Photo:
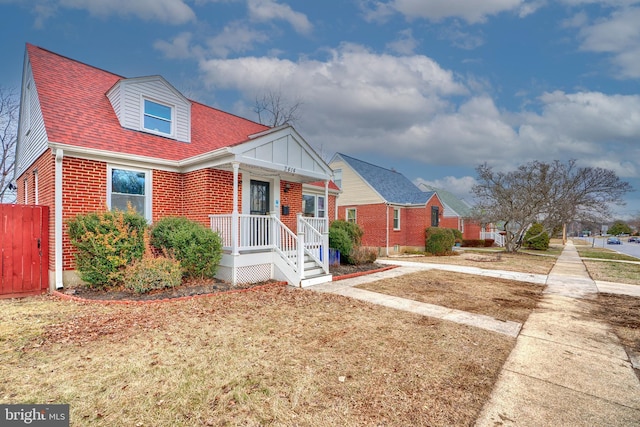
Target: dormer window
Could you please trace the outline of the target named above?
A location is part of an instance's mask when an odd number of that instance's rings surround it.
[[[173,119],[173,107],[146,99],[144,99],[143,114],[143,128],[148,131],[169,136],[173,135],[172,127]]]

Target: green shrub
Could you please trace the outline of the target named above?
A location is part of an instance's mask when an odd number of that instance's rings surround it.
[[[460,230],[453,228],[450,229],[454,236],[454,240],[461,242],[463,238],[463,234]]]
[[[331,248],[339,250],[341,255],[341,263],[346,264],[358,264],[359,260],[355,259],[353,256],[356,250],[360,247],[363,231],[357,224],[341,220],[336,220],[331,223],[329,230],[329,245]]]
[[[544,229],[542,225],[538,223],[534,223],[527,231],[525,234],[523,246],[529,249],[540,250],[547,250],[549,247],[550,238],[548,234]]]
[[[178,286],[181,284],[183,272],[179,261],[162,256],[158,257],[146,256],[140,260],[135,262],[126,268],[124,276],[125,280],[125,287],[139,293],[146,293],[152,290],[168,288]]]
[[[335,220],[330,224],[330,229],[341,229],[348,233],[348,234],[354,248],[355,247],[360,246],[362,237],[364,233],[360,226],[355,223],[349,222],[342,220]]]
[[[435,227],[430,227],[426,229],[426,242],[425,246],[426,252],[436,255],[445,255],[451,252],[455,241],[454,236],[450,229],[447,229]]]
[[[216,272],[222,256],[222,240],[218,234],[198,223],[182,217],[166,217],[157,222],[151,229],[151,245],[169,254],[179,260],[186,277],[213,278]]]
[[[353,249],[353,244],[349,235],[348,232],[343,229],[336,227],[330,227],[329,232],[329,247],[338,250],[340,253],[340,258],[341,262],[348,263],[349,256]]]
[[[90,288],[103,288],[122,284],[125,267],[134,261],[142,258],[144,251],[144,235],[147,225],[146,219],[132,210],[125,212],[116,210],[91,213],[84,215],[78,215],[67,222],[71,244],[76,248],[75,259],[76,266],[81,278]]]

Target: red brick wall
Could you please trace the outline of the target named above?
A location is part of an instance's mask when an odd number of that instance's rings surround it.
[[[164,171],[154,170],[152,174],[152,220],[155,222],[164,217],[171,216],[182,216],[184,211],[183,198],[184,192],[184,186],[183,175],[178,173]]]
[[[214,214],[227,214],[232,212],[233,208],[233,172],[210,169],[203,169],[184,174],[184,188],[183,215],[208,227],[210,223],[209,215]],[[239,173],[238,182],[238,208],[241,213],[242,207],[241,203],[242,197],[242,177]]]
[[[55,213],[54,206],[54,179],[55,159],[51,151],[47,150],[35,161],[33,165],[15,181],[18,187],[16,202],[22,204],[24,201],[24,180],[27,179],[29,197],[27,204],[35,204],[35,178],[34,171],[37,170],[38,180],[38,204],[41,205],[49,206],[49,270],[53,271],[55,269],[54,248],[54,235],[55,231],[54,226]]]
[[[364,231],[362,242],[363,246],[383,248],[387,246],[387,229],[389,233],[388,247],[397,246],[425,247],[425,229],[431,225],[431,206],[438,206],[441,213],[444,207],[436,200],[428,203],[426,207],[400,207],[400,230],[393,230],[393,215],[394,207],[381,204],[339,206],[338,219],[344,220],[346,216],[346,210],[350,208],[356,208],[356,222]]]
[[[68,235],[66,222],[77,215],[104,210],[107,206],[107,163],[68,157],[63,157],[63,185],[62,189],[63,197],[63,210],[62,214],[63,220],[63,270],[75,269],[73,255],[74,251]]]
[[[285,225],[295,233],[297,233],[297,214],[302,212],[302,184],[300,183],[289,182],[282,180],[280,188],[280,200],[281,206],[289,206],[289,215],[282,215],[281,213],[280,219]],[[284,190],[288,184],[290,190],[284,191]]]

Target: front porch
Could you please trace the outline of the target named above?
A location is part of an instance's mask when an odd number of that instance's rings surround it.
[[[223,255],[217,274],[217,278],[233,283],[252,283],[270,280],[279,280],[288,282],[290,286],[303,287],[333,280],[329,270],[329,259],[328,218],[311,218],[297,214],[297,234],[283,223],[276,214],[262,215],[231,213],[232,214],[210,215],[211,229],[222,237],[223,247]]]

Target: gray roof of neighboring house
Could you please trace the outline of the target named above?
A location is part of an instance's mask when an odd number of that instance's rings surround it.
[[[421,183],[419,186],[419,188],[427,192],[436,192],[442,202],[455,212],[458,216],[463,217],[468,217],[471,215],[472,207],[465,201],[460,199],[452,193],[442,189],[440,189]]]
[[[334,158],[339,157],[346,163],[370,185],[387,203],[401,204],[424,205],[435,195],[435,192],[425,192],[421,190],[402,174],[396,171],[380,167],[354,158],[341,153],[336,153]]]

